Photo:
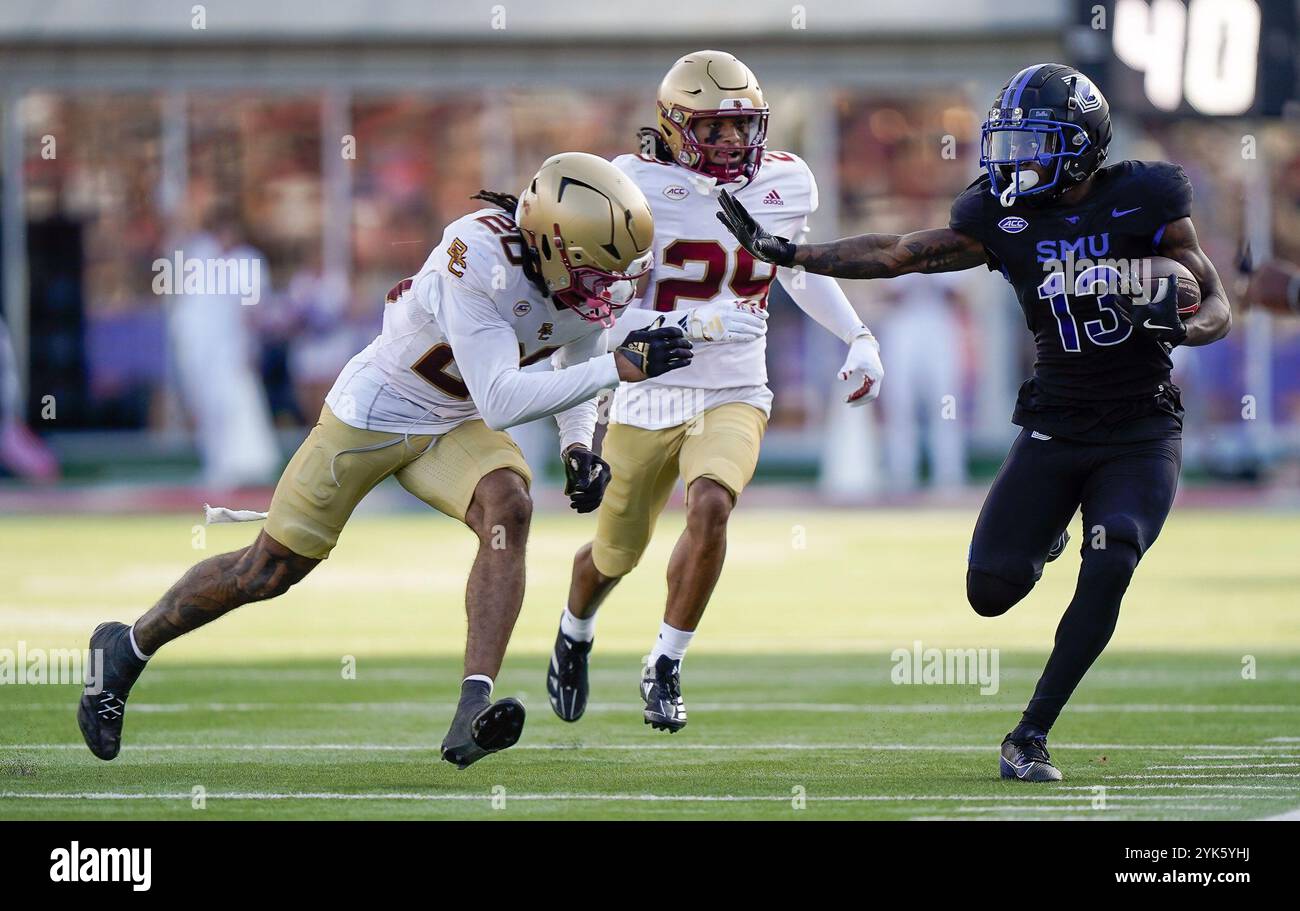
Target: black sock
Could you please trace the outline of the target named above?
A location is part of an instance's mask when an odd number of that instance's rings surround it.
[[[467,679],[462,682],[460,702],[471,701],[490,701],[491,695],[491,687],[486,681],[475,679]]]

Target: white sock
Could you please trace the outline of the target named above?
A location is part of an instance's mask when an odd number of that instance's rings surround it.
[[[474,674],[464,678],[463,683],[471,680],[485,682],[488,687],[488,696],[491,697],[492,691],[494,686],[494,682],[492,678],[486,675]]]
[[[694,631],[684,631],[675,628],[662,621],[658,636],[649,658],[649,663],[652,667],[661,655],[667,655],[672,659],[680,662],[684,657],[686,651],[694,635]]]
[[[572,614],[566,605],[563,611],[560,623],[560,629],[563,634],[574,641],[585,642],[593,641],[596,616],[595,612],[588,618],[579,618]]]
[[[142,652],[137,643],[134,633],[134,626],[132,625],[129,631],[129,642],[135,654],[140,661],[148,661],[152,656]]]

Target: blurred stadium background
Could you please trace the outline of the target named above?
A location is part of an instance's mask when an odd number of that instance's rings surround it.
[[[1185,166],[1198,194],[1194,215],[1204,246],[1234,291],[1244,256],[1300,261],[1300,140],[1297,109],[1295,0],[1056,2],[1010,5],[994,2],[738,4],[527,2],[266,4],[247,0],[115,3],[17,0],[0,7],[3,179],[4,416],[2,510],[193,508],[194,491],[268,485],[304,434],[338,369],[378,331],[385,290],[417,270],[449,220],[473,208],[468,197],[482,187],[515,191],[546,155],[573,148],[611,156],[633,148],[635,128],[652,122],[657,80],[680,54],[719,45],[746,60],[762,80],[772,107],[770,147],[801,153],[818,176],[821,200],[813,237],[945,225],[950,199],[977,174],[979,121],[996,87],[1024,63],[1055,58],[1079,65],[1103,86],[1117,118],[1111,158],[1171,159]],[[828,501],[903,500],[927,486],[946,495],[989,478],[1012,436],[1008,413],[1032,351],[1009,285],[981,270],[913,281],[844,283],[849,296],[882,340],[889,377],[880,403],[858,411],[835,406],[831,388],[840,346],[773,291],[769,369],[777,400],[755,492],[816,486]],[[1243,313],[1226,343],[1177,353],[1177,376],[1187,404],[1187,479],[1291,502],[1300,442],[1300,321]],[[177,250],[238,248],[262,264],[260,301],[154,294],[154,261]],[[516,432],[541,477],[557,477],[550,421]]]

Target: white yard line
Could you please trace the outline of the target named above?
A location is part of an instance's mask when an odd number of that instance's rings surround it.
[[[597,793],[515,793],[507,791],[497,796],[490,792],[466,793],[371,792],[275,792],[261,791],[209,792],[203,795],[209,800],[394,801],[439,802],[491,802],[495,797],[508,801],[674,802],[790,803],[793,795],[745,795]],[[806,794],[807,803],[906,803],[929,802],[984,803],[998,801],[1023,801],[1027,805],[1014,807],[1018,811],[1052,812],[1070,809],[1092,809],[1091,805],[1068,807],[1045,805],[1055,801],[1080,801],[1080,795],[826,795]],[[42,792],[0,791],[2,799],[123,801],[136,800],[192,800],[196,795],[189,791],[159,792]],[[1200,807],[1177,803],[1181,800],[1242,799],[1242,794],[1191,794],[1187,795],[1110,795],[1106,801],[1121,800],[1126,804],[1144,805],[1151,801],[1174,801],[1169,808],[1192,809]],[[965,812],[999,809],[995,807],[977,807]]]
[[[1232,754],[1197,754],[1185,755],[1181,758],[1185,760],[1232,760],[1255,759],[1300,759],[1300,753],[1276,753],[1256,752],[1244,753]]]
[[[1267,817],[1265,821],[1300,821],[1300,808],[1273,816]]]
[[[1300,763],[1292,762],[1281,762],[1277,763],[1240,763],[1214,764],[1202,763],[1186,765],[1170,765],[1158,764],[1148,765],[1147,769],[1160,770],[1192,770],[1215,769],[1242,769],[1265,768],[1295,768],[1300,767]]]
[[[1107,794],[1113,791],[1166,789],[1210,789],[1224,791],[1239,791],[1270,792],[1260,795],[1271,799],[1276,794],[1295,794],[1297,789],[1293,786],[1244,784],[1232,782],[1220,782],[1209,784],[1169,782],[1141,784],[1113,784],[1082,786],[1054,786],[1053,791],[1075,791],[1096,793],[1099,787],[1104,787]]]
[[[1116,775],[1106,780],[1168,780],[1191,779],[1215,779],[1229,777],[1252,779],[1268,779],[1273,778],[1300,779],[1300,773],[1270,773],[1244,772],[1242,773],[1194,774],[1173,773],[1167,774],[1132,774]]]
[[[954,812],[972,814],[1004,811],[1021,813],[1032,812],[1046,812],[1050,813],[1065,812],[1090,811],[1098,816],[1108,815],[1115,811],[1108,809],[1098,809],[1088,804],[1081,804],[1072,806],[1021,806],[1015,805],[979,807],[956,807]],[[1176,810],[1181,812],[1194,811],[1240,811],[1241,807],[1237,805],[1209,804],[1149,804],[1139,807],[1144,812],[1155,810]],[[1127,811],[1137,808],[1126,807]]]

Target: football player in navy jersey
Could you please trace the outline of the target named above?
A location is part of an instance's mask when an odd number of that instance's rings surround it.
[[[1036,345],[1035,373],[1021,388],[1012,420],[1022,428],[990,490],[974,529],[968,560],[967,598],[979,615],[1001,616],[1030,592],[1048,562],[1064,551],[1070,518],[1082,506],[1085,537],[1076,592],[1060,622],[1050,658],[1018,726],[1002,741],[1001,777],[1030,781],[1061,780],[1046,748],[1047,735],[1069,697],[1113,634],[1121,601],[1139,561],[1158,535],[1173,502],[1181,461],[1182,408],[1178,388],[1170,382],[1170,352],[1175,345],[1206,345],[1230,331],[1230,305],[1218,274],[1200,247],[1190,216],[1192,192],[1182,168],[1165,162],[1126,161],[1103,167],[1111,137],[1108,103],[1087,77],[1064,64],[1038,64],[1021,70],[999,91],[982,130],[981,176],[954,201],[949,227],[898,235],[864,234],[827,243],[799,245],[767,233],[724,191],[718,216],[753,254],[772,263],[841,278],[887,278],[914,272],[945,272],[987,265],[1013,285]],[[1189,270],[1200,290],[1199,310],[1181,320],[1177,282],[1157,282],[1153,291],[1131,280],[1151,256],[1168,257]]]

